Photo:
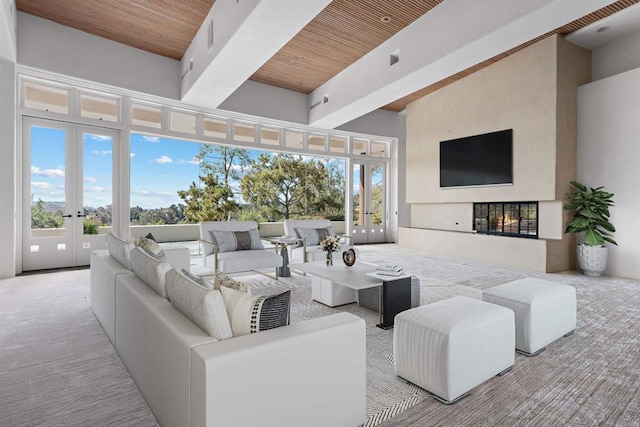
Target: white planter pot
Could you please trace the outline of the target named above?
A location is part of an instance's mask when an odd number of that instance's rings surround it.
[[[578,244],[577,247],[577,258],[576,258],[578,267],[585,275],[592,276],[600,276],[606,268],[608,256],[607,246],[591,246],[582,244]]]

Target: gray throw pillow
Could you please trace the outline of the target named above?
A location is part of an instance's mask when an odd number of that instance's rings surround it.
[[[234,231],[212,230],[210,232],[212,242],[218,246],[219,252],[230,252],[244,250],[264,249],[257,229],[252,229],[247,231]]]
[[[301,239],[305,240],[307,246],[314,246],[319,245],[321,241],[328,236],[336,236],[335,232],[331,226],[324,228],[297,228],[295,229]]]
[[[141,248],[136,248],[131,251],[131,261],[132,269],[136,276],[148,286],[161,296],[167,299],[167,295],[165,287],[165,275],[171,268],[168,262],[156,259],[148,254]]]
[[[131,265],[130,252],[134,247],[134,243],[125,241],[121,239],[111,232],[106,234],[105,240],[106,246],[111,257],[115,259],[127,269],[132,269]]]

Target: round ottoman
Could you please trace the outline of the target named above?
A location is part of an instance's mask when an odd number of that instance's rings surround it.
[[[525,278],[491,288],[483,292],[483,300],[495,304],[511,309],[515,314],[516,336],[516,347],[517,351],[527,356],[535,356],[544,350],[545,346],[563,336],[568,336],[574,332],[576,325],[576,291],[572,286],[537,278]]]
[[[503,307],[463,296],[458,296],[439,302],[414,308],[398,314],[395,318],[393,342],[396,375],[432,393],[436,399],[446,404],[455,403],[467,395],[470,390],[494,376],[506,372],[513,366],[515,357],[514,346],[515,342],[514,315],[512,311]]]

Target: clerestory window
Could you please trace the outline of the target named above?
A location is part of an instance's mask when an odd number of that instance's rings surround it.
[[[477,233],[508,236],[513,237],[534,238],[538,238],[538,202],[494,202],[490,203],[473,203],[474,221],[474,229]]]

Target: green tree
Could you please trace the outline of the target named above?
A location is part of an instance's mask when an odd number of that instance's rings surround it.
[[[245,149],[236,147],[232,147],[209,144],[201,144],[199,154],[194,158],[201,163],[202,172],[205,174],[212,174],[226,186],[229,186],[229,180],[239,180],[243,171],[250,163],[250,159],[249,152]]]
[[[45,210],[45,202],[40,199],[31,206],[31,213],[32,229],[51,228],[63,228],[65,223],[62,209]]]
[[[194,181],[188,190],[182,190],[178,191],[178,196],[186,202],[183,210],[184,220],[189,223],[198,223],[204,221],[213,221],[228,220],[232,213],[240,209],[240,205],[235,201],[233,193],[230,187],[224,184],[220,184],[217,177],[213,173],[209,173],[204,176],[199,177],[203,187],[198,187]]]
[[[261,154],[256,160],[252,160],[245,174],[240,181],[240,186],[244,200],[256,207],[262,219],[268,221],[274,221],[283,219],[326,216],[337,210],[343,209],[344,203],[344,195],[329,190],[331,181],[340,181],[339,176],[332,176],[323,162],[315,159],[305,160],[301,155],[279,154],[275,155]]]

